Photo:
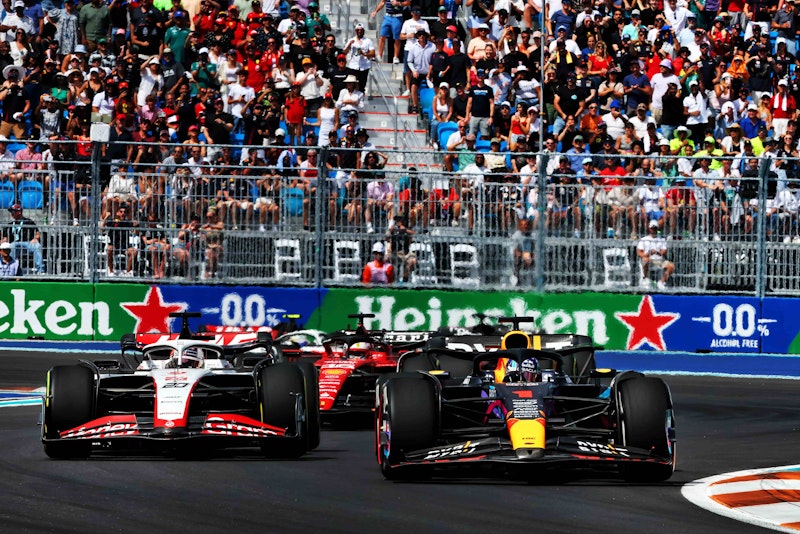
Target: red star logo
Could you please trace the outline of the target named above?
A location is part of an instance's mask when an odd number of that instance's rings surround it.
[[[628,327],[629,333],[626,346],[627,350],[636,350],[647,343],[657,350],[666,350],[665,342],[663,336],[663,331],[681,316],[677,313],[656,313],[650,295],[645,295],[640,302],[637,313],[616,312],[615,316]]]
[[[163,302],[161,292],[159,288],[152,285],[147,294],[143,303],[135,302],[121,303],[121,306],[133,317],[137,320],[133,333],[141,333],[158,332],[165,333],[170,331],[170,321],[169,314],[175,312],[183,312],[187,307],[187,303],[167,303]]]

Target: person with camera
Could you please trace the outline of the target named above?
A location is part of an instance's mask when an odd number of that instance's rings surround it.
[[[356,23],[354,29],[355,33],[355,37],[349,39],[343,51],[347,59],[346,65],[349,72],[357,77],[359,90],[363,91],[365,90],[371,64],[371,59],[375,58],[376,53],[373,41],[365,36],[365,27],[360,23]]]
[[[17,139],[24,139],[26,134],[23,116],[31,109],[31,100],[23,89],[23,78],[24,72],[21,66],[9,65],[2,70],[5,80],[0,88],[0,102],[2,102],[2,122],[0,122],[0,136],[8,137],[12,132]]]

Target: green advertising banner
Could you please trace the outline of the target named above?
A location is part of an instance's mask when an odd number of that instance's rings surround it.
[[[601,294],[597,293],[567,294],[526,294],[506,292],[473,292],[362,290],[331,289],[324,297],[321,308],[309,319],[308,324],[319,324],[319,328],[325,331],[340,329],[347,325],[346,314],[373,313],[377,317],[366,322],[367,328],[395,330],[434,330],[443,326],[471,326],[476,324],[475,313],[481,313],[491,316],[522,316],[534,318],[534,327],[549,333],[571,333],[591,336],[595,343],[611,348],[625,348],[630,329],[613,315],[618,311],[625,312],[638,309],[642,295]]]
[[[109,304],[104,302],[95,302],[93,285],[78,283],[2,283],[0,287],[0,337],[7,339],[28,339],[35,338],[63,340],[94,339],[96,329],[109,332],[111,310]]]

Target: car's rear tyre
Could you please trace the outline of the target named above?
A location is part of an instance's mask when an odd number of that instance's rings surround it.
[[[438,393],[434,381],[430,378],[417,373],[395,375],[379,383],[380,393],[385,405],[380,405],[376,417],[376,450],[381,471],[385,478],[392,480],[415,478],[423,478],[430,475],[429,466],[408,466],[398,467],[394,464],[404,461],[406,452],[433,447],[438,433],[439,409]]]
[[[308,444],[308,437],[302,425],[298,427],[297,400],[298,395],[302,396],[302,401],[303,410],[308,413],[308,396],[306,390],[306,383],[303,372],[297,365],[286,363],[279,363],[262,368],[259,372],[258,387],[262,421],[267,424],[286,429],[286,433],[296,437],[283,437],[267,438],[262,441],[261,447],[264,454],[271,457],[300,457],[306,452]]]
[[[60,432],[74,428],[93,419],[94,407],[94,374],[91,369],[82,365],[54,366],[48,372],[43,424],[44,437],[49,441],[43,443],[45,453],[51,458],[85,458],[91,454],[91,440],[60,440]]]
[[[303,372],[305,378],[307,395],[306,428],[308,450],[314,450],[319,446],[321,434],[321,424],[319,394],[318,371],[316,367],[312,362],[300,362],[297,364]]]
[[[621,382],[617,389],[617,398],[619,418],[619,440],[623,446],[640,448],[651,451],[662,457],[671,459],[670,464],[632,463],[623,465],[622,474],[626,480],[638,482],[656,482],[667,480],[673,474],[675,466],[675,450],[670,435],[674,427],[671,402],[667,386],[660,378],[639,376]]]

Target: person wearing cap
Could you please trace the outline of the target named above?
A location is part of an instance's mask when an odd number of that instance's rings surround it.
[[[408,54],[407,63],[409,70],[408,84],[411,89],[411,104],[409,107],[409,112],[414,113],[425,110],[420,110],[419,101],[419,94],[420,88],[424,83],[426,87],[432,87],[433,83],[431,77],[431,59],[436,48],[429,40],[429,36],[427,31],[421,29],[417,31],[417,42],[413,44]]]
[[[179,9],[172,12],[171,24],[167,29],[164,35],[163,44],[164,48],[169,48],[172,52],[175,61],[183,66],[185,55],[185,46],[190,31],[189,26],[190,22],[184,11]]]
[[[3,241],[0,245],[0,278],[8,278],[17,276],[19,271],[19,262],[11,253],[12,248],[10,243],[7,241]]]
[[[401,38],[404,42],[403,55],[405,89],[403,96],[411,96],[411,76],[408,61],[409,55],[413,47],[417,45],[417,34],[420,29],[430,34],[428,22],[421,18],[421,11],[418,5],[411,6],[411,17],[403,22],[401,30]]]
[[[44,273],[44,266],[41,239],[41,235],[34,221],[28,218],[23,216],[23,207],[19,204],[14,204],[7,209],[11,215],[11,219],[2,229],[2,240],[11,244],[12,255],[17,259],[23,250],[30,253],[34,256],[34,264],[36,273]]]
[[[27,37],[33,34],[36,23],[28,16],[24,12],[26,8],[25,3],[21,0],[11,0],[12,12],[6,12],[5,17],[0,24],[0,32],[6,32],[5,40],[11,43],[15,41],[15,36],[16,30],[22,30]]]
[[[709,115],[708,102],[705,91],[700,89],[700,83],[696,79],[689,82],[689,94],[683,99],[684,113],[686,120],[685,124],[690,130],[692,134],[692,138],[695,142],[699,142],[703,139],[708,122]]]
[[[8,138],[12,132],[17,139],[23,139],[26,134],[23,116],[31,109],[31,101],[27,91],[23,90],[23,68],[13,65],[8,65],[3,70],[3,74],[6,79],[0,87],[0,102],[2,102],[2,122],[0,122],[0,136]]]
[[[789,84],[787,78],[782,78],[778,81],[777,88],[777,92],[770,98],[769,107],[772,114],[772,126],[775,137],[780,137],[785,133],[789,120],[795,116],[797,109],[796,102],[794,96],[789,93],[788,86]]]
[[[410,0],[379,0],[376,6],[371,12],[370,16],[373,20],[383,8],[385,10],[385,14],[378,32],[379,37],[377,57],[383,61],[385,47],[388,39],[393,39],[393,53],[391,62],[398,65],[400,62],[401,32],[403,24],[403,8],[410,6]]]
[[[321,73],[318,71],[317,66],[310,57],[306,57],[301,60],[302,68],[301,72],[296,72],[295,83],[300,83],[301,89],[301,95],[305,98],[307,106],[306,112],[306,116],[314,116],[322,103],[322,94],[321,89],[325,82]]]
[[[479,37],[483,31],[485,36],[489,31],[488,23],[495,10],[495,2],[492,0],[473,0],[471,3],[471,8],[469,16],[467,20],[467,26],[473,39]]]
[[[758,108],[754,103],[749,103],[746,108],[745,115],[739,120],[739,124],[741,127],[745,138],[752,139],[757,137],[759,129],[767,128],[766,122],[761,119],[758,114]]]
[[[183,65],[176,58],[174,52],[171,48],[164,48],[161,57],[161,62],[162,74],[164,78],[164,86],[159,89],[165,96],[169,93],[175,94],[179,85],[186,82],[186,70]],[[222,88],[227,90],[227,84]]]
[[[346,77],[344,81],[345,87],[340,91],[335,103],[336,108],[339,110],[340,121],[345,121],[351,112],[356,112],[356,115],[364,111],[365,107],[365,96],[363,92],[358,89],[358,81],[357,77],[351,74]]]
[[[658,234],[660,227],[659,221],[653,220],[648,223],[648,234],[640,239],[637,245],[637,255],[640,261],[641,273],[640,286],[644,288],[652,288],[650,277],[651,271],[660,270],[660,277],[657,281],[657,288],[660,290],[665,290],[667,286],[667,282],[674,270],[674,264],[670,261],[666,260],[667,248],[667,243],[665,239]]]
[[[376,53],[374,45],[371,39],[365,37],[365,29],[362,23],[356,23],[354,28],[355,36],[348,40],[343,52],[347,57],[346,65],[349,72],[357,77],[359,90],[365,91],[367,81],[371,64],[371,59],[375,58]]]
[[[653,120],[660,125],[663,111],[663,96],[666,94],[670,84],[680,85],[680,80],[674,73],[672,61],[665,58],[660,61],[659,66],[659,72],[652,76],[650,80],[650,85],[652,89],[652,98],[650,106]]]
[[[681,125],[674,130],[674,138],[670,142],[670,152],[674,155],[686,155],[686,148],[690,146],[693,150],[696,143],[689,137],[690,132],[689,128],[683,125]]]
[[[458,33],[457,23],[453,18],[449,18],[448,8],[443,5],[438,7],[437,12],[437,19],[429,24],[430,28],[431,38],[435,37],[441,39],[446,39],[448,36],[448,27],[452,26],[457,31],[454,33]]]
[[[395,275],[393,266],[386,261],[386,248],[383,242],[376,242],[372,248],[373,260],[367,263],[364,268],[362,274],[362,282],[365,286],[382,285],[389,285],[393,284]]]
[[[489,28],[487,24],[483,23],[477,26],[478,35],[470,39],[466,51],[467,55],[473,63],[476,63],[485,57],[486,53],[486,47],[490,46],[494,47],[494,43],[488,36]]]

